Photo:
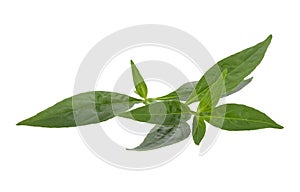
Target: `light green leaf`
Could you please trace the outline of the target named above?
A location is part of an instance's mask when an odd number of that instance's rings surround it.
[[[186,102],[186,104],[190,104],[199,100],[207,90],[209,86],[216,81],[220,74],[223,70],[227,69],[228,71],[225,81],[226,87],[226,93],[232,90],[236,87],[260,64],[271,41],[272,37],[271,35],[262,42],[252,47],[246,49],[242,51],[228,57],[222,60],[217,63],[206,72],[199,81],[196,86],[195,89],[189,97]]]
[[[175,101],[167,101],[152,103],[148,105],[123,113],[118,116],[131,119],[138,121],[162,125],[177,125],[188,120],[191,116],[189,107],[185,105],[178,101],[173,100]]]
[[[142,98],[146,99],[147,97],[148,90],[143,78],[140,73],[133,61],[131,59],[131,66],[133,79],[136,90],[136,93],[142,97]]]
[[[194,116],[193,121],[192,133],[194,142],[198,146],[204,137],[206,130],[206,125],[203,119],[204,118],[202,118],[198,116]]]
[[[213,110],[212,114],[206,113],[200,115],[209,123],[215,126],[225,130],[235,131],[246,130],[253,130],[265,128],[276,128],[280,129],[284,127],[278,124],[265,114],[253,108],[249,107],[245,105],[235,104],[226,104],[217,107]]]
[[[180,142],[188,137],[190,133],[190,128],[188,124],[186,123],[182,123],[178,125],[167,125],[169,126],[163,125],[156,125],[147,135],[144,140],[139,146],[135,148],[129,150],[144,151],[151,150],[163,147]]]
[[[212,110],[210,109],[216,106],[223,93],[224,93],[226,89],[225,84],[225,79],[227,74],[227,70],[225,69],[222,73],[217,81],[211,85],[210,84],[209,88],[204,95],[200,100],[199,106],[197,111],[198,113],[208,111]]]
[[[59,102],[53,106],[39,113],[34,116],[20,122],[16,125],[26,125],[33,126],[57,128],[62,127],[75,127],[75,126],[91,124],[102,122],[114,117],[115,116],[130,109],[134,104],[143,102],[141,100],[130,97],[126,95],[117,93],[101,91],[97,91],[91,92],[82,93],[66,99]]]

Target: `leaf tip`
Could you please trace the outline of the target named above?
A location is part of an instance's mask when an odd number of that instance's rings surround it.
[[[16,124],[17,126],[22,125],[29,125],[26,123],[27,119],[26,119],[24,120],[23,120],[19,122]]]
[[[126,148],[126,151],[144,151],[140,149],[139,146],[138,147],[132,148]]]
[[[285,127],[281,125],[274,121],[273,122],[273,126],[271,128],[282,129]]]
[[[135,65],[134,64],[133,60],[130,60],[131,65]]]
[[[270,40],[272,39],[272,34],[270,34],[267,39],[271,39]]]
[[[267,44],[271,44],[270,43],[272,39],[272,34],[271,34],[266,38],[265,42],[267,42]]]
[[[35,119],[36,121],[36,116],[31,116],[33,117],[30,117],[21,121],[16,124],[17,126],[21,125],[30,126],[38,126],[34,123],[36,123]]]
[[[194,140],[194,144],[198,146],[200,145],[200,141],[198,141],[194,139],[192,140]]]
[[[22,125],[24,124],[21,122],[23,121],[19,122],[16,124],[17,126]]]

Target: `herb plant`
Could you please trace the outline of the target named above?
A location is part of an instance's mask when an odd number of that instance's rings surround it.
[[[234,131],[253,130],[265,128],[275,128],[279,129],[283,128],[264,113],[251,107],[240,104],[228,104],[218,105],[220,98],[225,97],[240,90],[252,81],[252,78],[245,79],[261,62],[273,36],[270,35],[263,41],[254,46],[232,55],[218,62],[213,66],[203,75],[199,81],[185,83],[176,90],[166,95],[160,97],[152,98],[147,98],[148,90],[147,86],[137,67],[132,60],[130,61],[135,89],[135,93],[140,96],[140,99],[131,97],[120,93],[101,91],[94,91],[79,94],[61,101],[49,108],[33,116],[18,123],[17,125],[23,125],[54,128],[73,127],[97,123],[105,121],[117,116],[131,119],[137,121],[150,123],[155,125],[141,144],[132,150],[142,151],[155,149],[179,142],[187,138],[192,133],[194,144],[199,145],[205,135],[206,129],[206,122],[223,130]],[[199,102],[197,110],[193,112],[188,106],[194,102]],[[136,104],[144,103],[144,106],[129,110]],[[192,130],[187,122],[193,116]]]

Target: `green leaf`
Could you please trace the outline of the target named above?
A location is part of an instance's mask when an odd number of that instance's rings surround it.
[[[235,93],[241,90],[242,89],[252,81],[253,77],[249,78],[245,80],[244,80],[236,87],[230,91],[229,91],[222,95],[222,97],[225,97]]]
[[[178,101],[173,100],[175,101],[167,101],[152,103],[148,105],[123,113],[118,116],[131,119],[138,121],[162,125],[177,125],[188,120],[191,116],[189,107],[185,105]]]
[[[193,81],[195,82],[188,82],[179,87],[178,89],[166,95],[160,97],[154,98],[157,100],[178,100],[185,101],[193,91],[195,86],[196,86],[197,82],[198,81]]]
[[[199,106],[197,111],[198,113],[208,111],[212,110],[210,109],[216,106],[223,93],[224,93],[226,89],[225,86],[225,81],[224,83],[227,74],[227,70],[225,69],[222,73],[219,78],[216,82],[209,86],[209,88],[204,95],[200,100]]]
[[[191,95],[194,90],[195,87],[198,82],[199,81],[191,81],[193,82],[188,82],[179,87],[178,89],[166,95],[160,97],[154,98],[157,100],[177,100],[186,101],[190,95]],[[237,87],[230,91],[225,94],[222,95],[222,97],[225,97],[239,91],[247,85],[252,81],[253,77],[251,77],[251,78],[243,80]]]
[[[24,125],[44,127],[75,127],[75,126],[91,124],[102,122],[114,117],[115,116],[130,109],[134,104],[143,102],[141,100],[130,97],[126,95],[117,93],[101,91],[97,91],[91,92],[82,93],[66,99],[59,102],[53,106],[39,113],[34,116],[20,122],[16,125]]]
[[[186,123],[182,123],[178,125],[156,125],[147,135],[142,143],[137,147],[133,149],[128,149],[130,150],[143,151],[151,150],[167,146],[181,141],[187,138],[190,134],[190,128],[188,124]]]
[[[131,66],[133,79],[136,90],[136,93],[142,97],[142,98],[146,99],[147,97],[148,90],[143,78],[140,73],[133,61],[131,59]]]
[[[206,121],[213,125],[222,129],[232,131],[249,130],[253,130],[265,128],[276,128],[280,129],[284,127],[278,124],[265,114],[253,108],[249,107],[245,105],[235,104],[227,104],[216,107],[211,114],[205,113],[201,115]]]
[[[203,138],[205,134],[206,130],[206,125],[203,119],[204,118],[202,118],[198,116],[194,116],[193,121],[192,133],[194,142],[197,145],[199,145]]]
[[[206,72],[199,81],[196,86],[195,89],[189,97],[186,102],[186,104],[190,104],[199,100],[207,90],[209,86],[216,81],[220,74],[223,70],[227,69],[228,71],[225,81],[226,87],[226,93],[232,90],[236,87],[260,64],[271,41],[272,37],[271,35],[262,42],[252,47],[246,49],[242,51],[228,57],[222,60],[217,63]]]

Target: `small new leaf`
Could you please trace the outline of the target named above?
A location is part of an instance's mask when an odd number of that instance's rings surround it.
[[[193,140],[196,145],[199,145],[202,140],[204,137],[206,130],[206,125],[202,117],[196,116],[194,116],[193,121],[193,125],[192,130]]]
[[[136,91],[135,92],[140,96],[145,99],[147,99],[147,95],[148,91],[146,84],[144,81],[144,80],[136,66],[132,60],[129,62],[131,62],[131,66],[133,79]]]

